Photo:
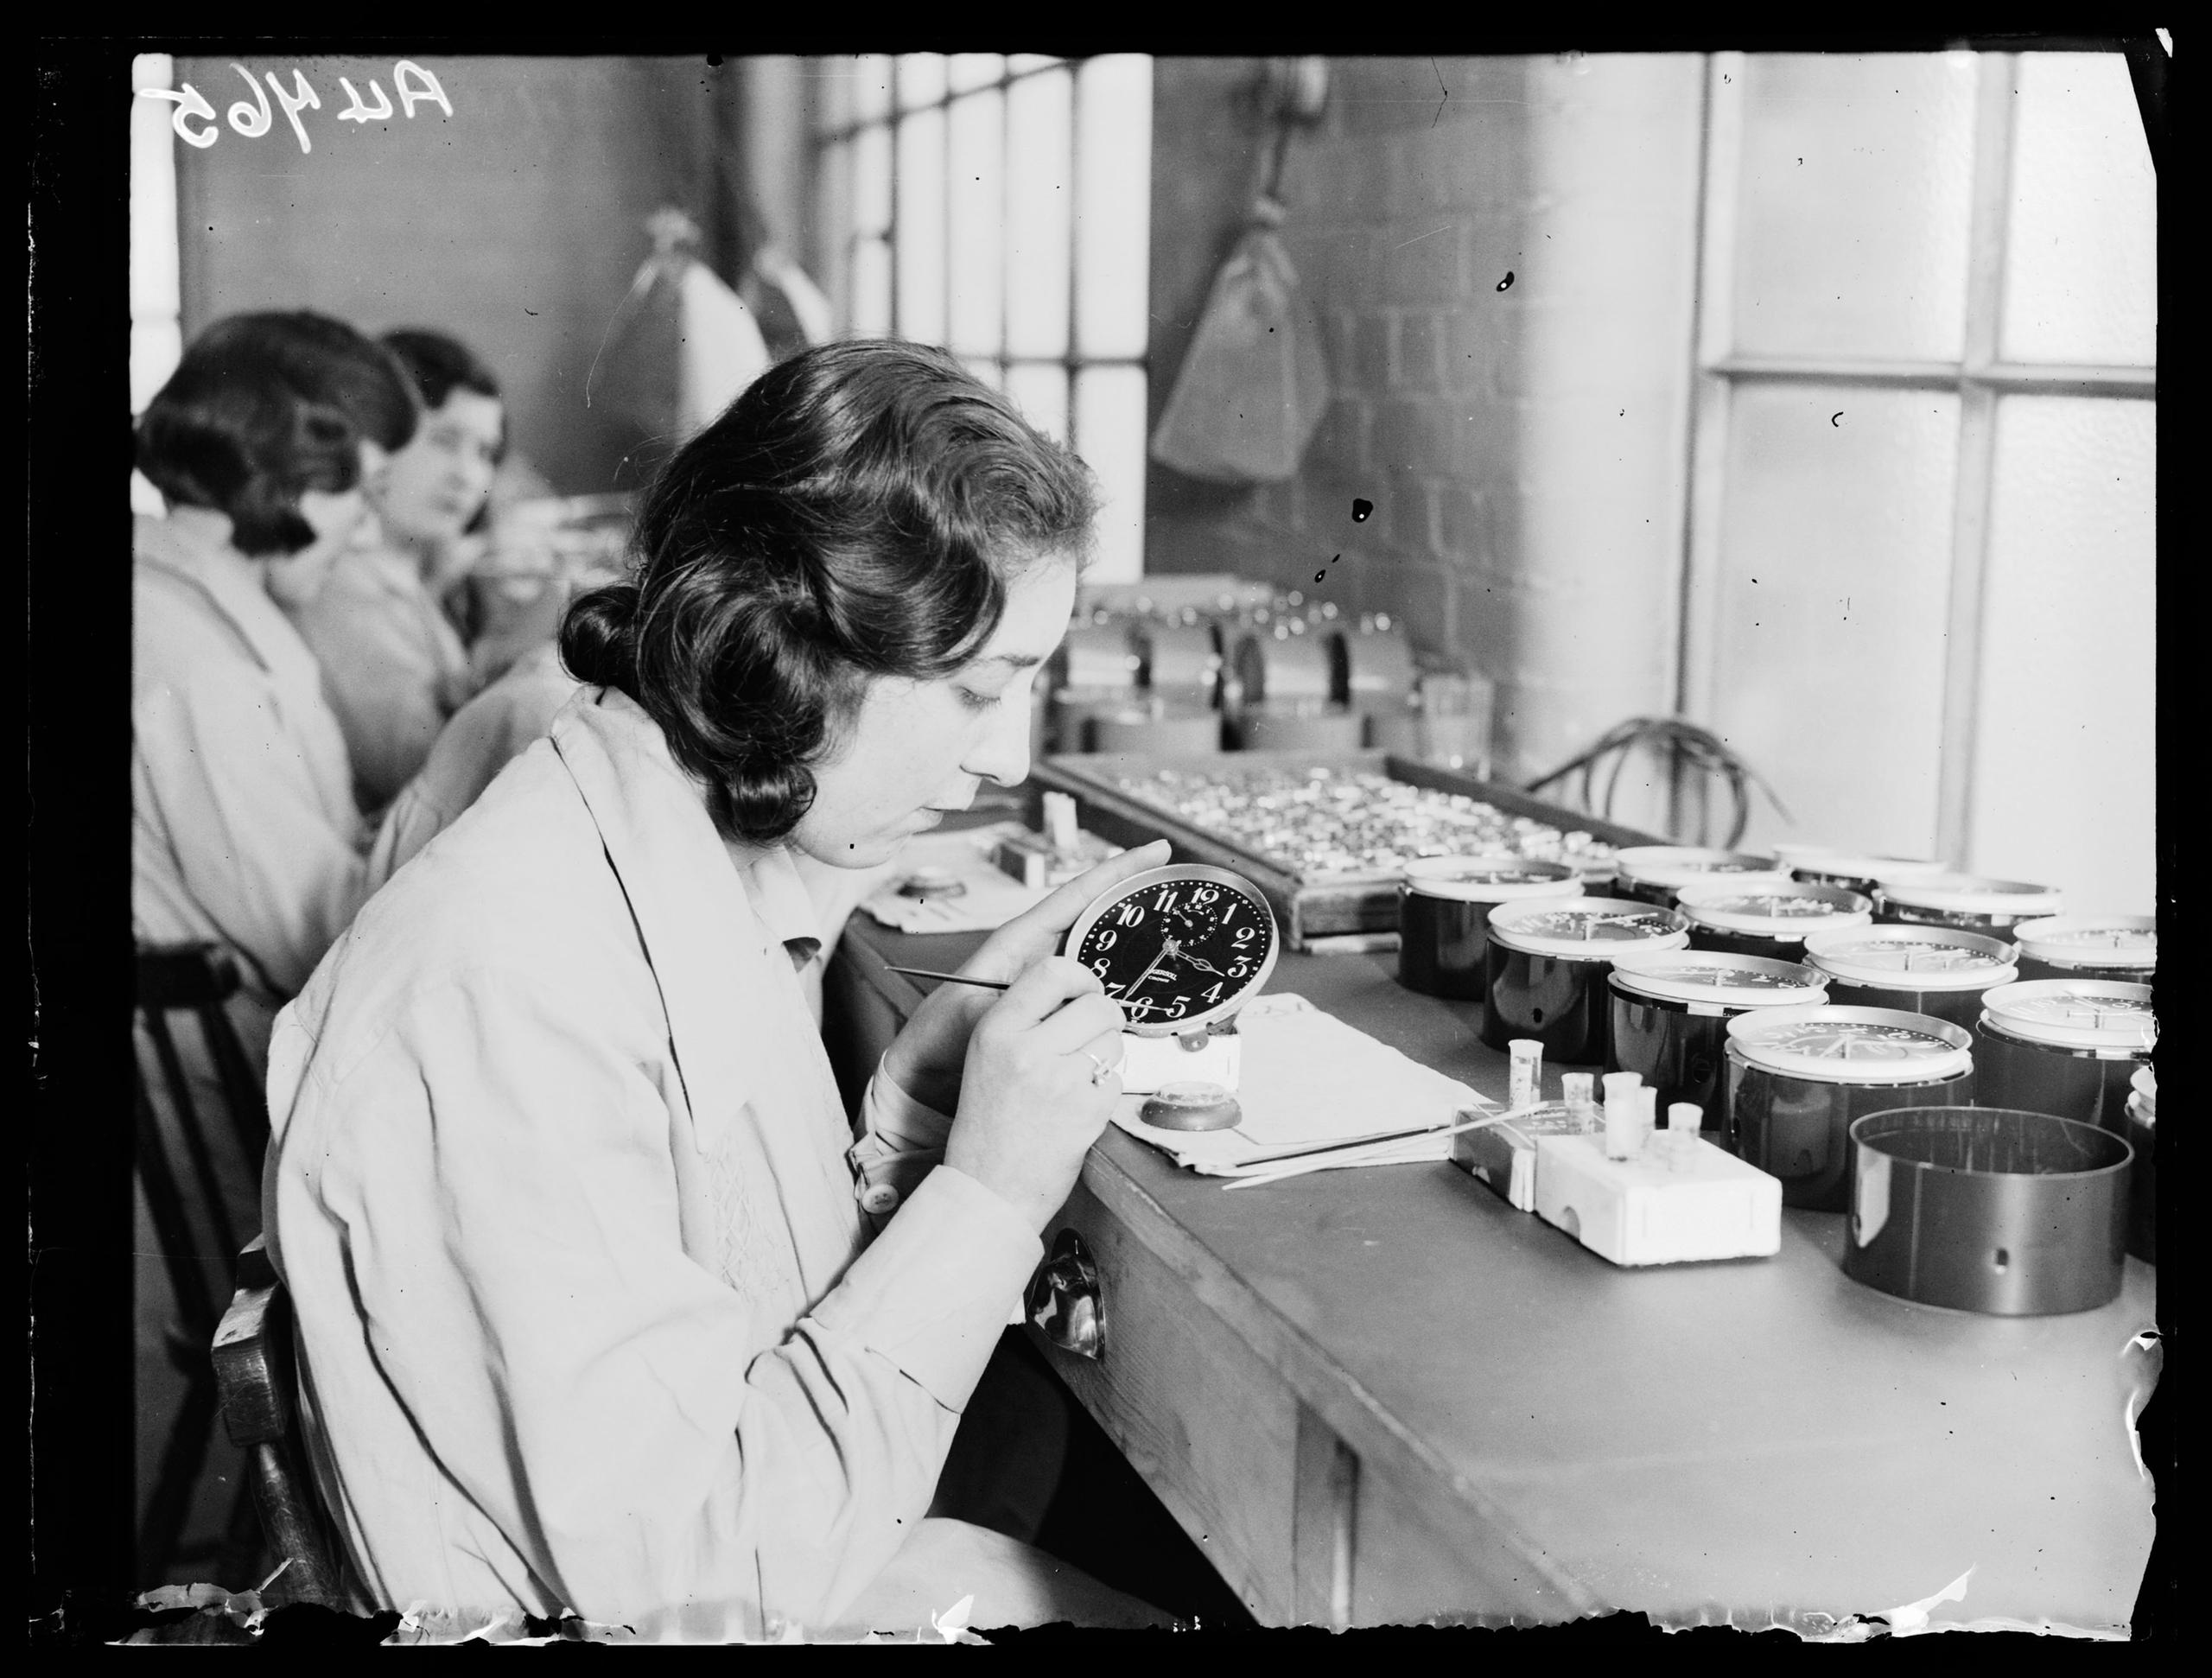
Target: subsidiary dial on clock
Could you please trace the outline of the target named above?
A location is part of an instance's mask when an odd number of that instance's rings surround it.
[[[1251,883],[1227,870],[1192,865],[1155,869],[1123,882],[1085,911],[1071,931],[1068,952],[1099,977],[1106,993],[1126,1009],[1130,1028],[1141,1033],[1185,1033],[1225,1019],[1257,991],[1274,964],[1277,950],[1276,928],[1266,900]]]

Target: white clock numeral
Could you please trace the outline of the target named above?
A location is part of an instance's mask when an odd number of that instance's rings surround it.
[[[1219,895],[1217,888],[1209,886],[1200,886],[1194,890],[1193,901],[1197,904],[1209,904],[1216,900]]]
[[[1220,924],[1226,927],[1234,918],[1239,899],[1232,895],[1229,906],[1223,913]]]
[[[1119,925],[1132,926],[1141,924],[1144,915],[1143,906],[1131,899],[1120,906],[1116,919]]]
[[[1219,1001],[1224,986],[1223,982],[1217,982],[1201,994],[1209,1002]]]
[[[1172,912],[1179,895],[1172,887],[1161,887],[1153,906],[1156,911],[1164,914]]]
[[[1234,942],[1240,946],[1249,944],[1256,935],[1256,928],[1248,926],[1236,929],[1234,935]]]
[[[1110,927],[1103,927],[1096,930],[1092,940],[1093,947],[1100,950],[1111,949],[1118,939],[1118,932]]]
[[[1102,981],[1107,978],[1111,969],[1111,964],[1109,959],[1102,957],[1090,963],[1091,969]]]

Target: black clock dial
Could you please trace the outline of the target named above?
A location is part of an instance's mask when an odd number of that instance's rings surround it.
[[[1141,883],[1087,914],[1071,955],[1099,976],[1108,995],[1123,1005],[1132,1027],[1168,1027],[1216,1014],[1255,988],[1271,965],[1275,934],[1272,915],[1255,891],[1219,880],[1185,875]]]

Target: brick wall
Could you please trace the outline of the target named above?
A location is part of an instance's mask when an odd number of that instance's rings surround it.
[[[1313,592],[1313,572],[1342,551],[1322,591],[1350,608],[1402,613],[1424,657],[1465,659],[1500,684],[1499,771],[1510,777],[1541,773],[1627,715],[1673,709],[1691,362],[1700,111],[1699,60],[1667,57],[1334,60],[1330,110],[1320,129],[1295,139],[1284,182],[1287,242],[1323,338],[1336,396],[1294,480],[1242,492],[1196,484],[1155,466],[1148,486],[1147,569],[1158,572],[1234,569]],[[1153,414],[1166,399],[1215,270],[1233,244],[1262,170],[1267,126],[1251,95],[1258,60],[1160,60],[1154,96]],[[1376,503],[1374,518],[1352,523],[1354,496]]]

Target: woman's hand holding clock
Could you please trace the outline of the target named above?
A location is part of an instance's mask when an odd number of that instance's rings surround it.
[[[958,1105],[971,1033],[995,1003],[992,993],[973,987],[941,983],[923,1001],[887,1052],[883,1070],[898,1086],[918,1101],[941,1112],[953,1112]],[[993,933],[957,970],[964,975],[1011,983],[1057,951],[1061,938],[1088,906],[1122,880],[1167,862],[1173,847],[1161,839],[1131,849],[1087,871]],[[1093,1070],[1086,1061],[1078,1063],[1086,1077]]]

